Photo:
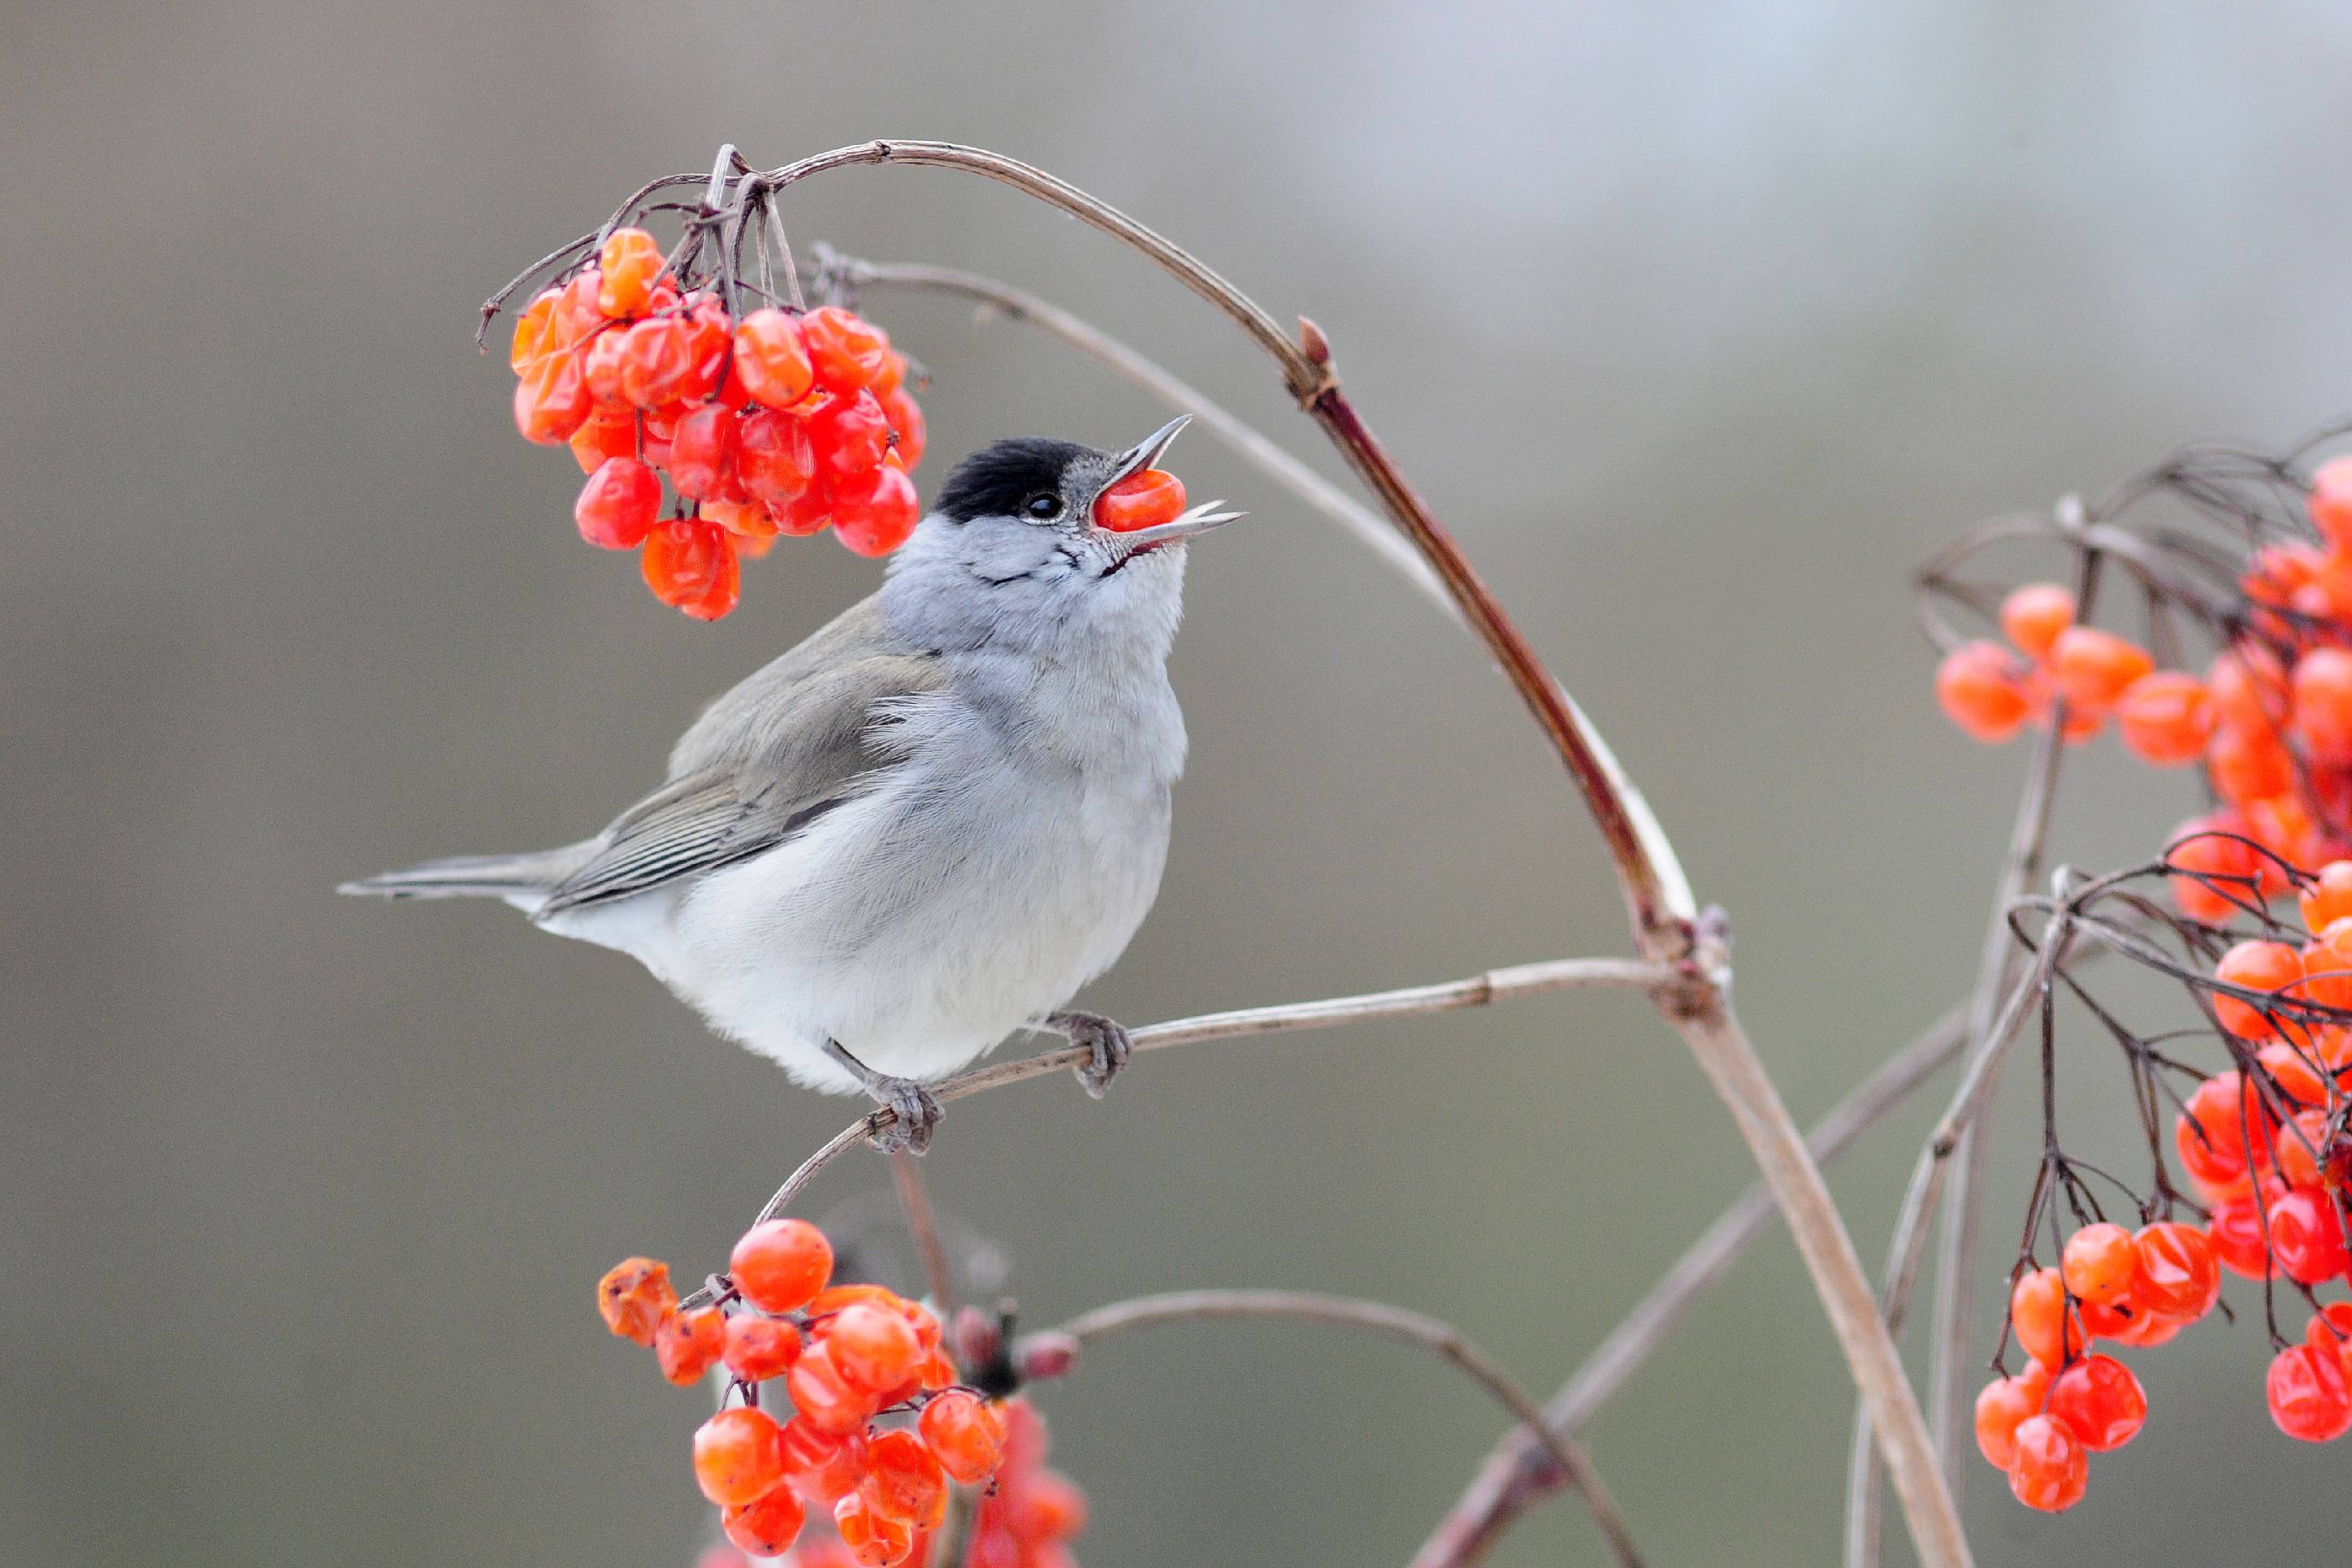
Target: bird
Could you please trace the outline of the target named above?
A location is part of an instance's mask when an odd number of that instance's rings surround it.
[[[1166,666],[1181,615],[1189,541],[1241,515],[1211,501],[1157,526],[1119,533],[1095,522],[1095,500],[1118,480],[1156,466],[1186,418],[1118,453],[1044,437],[996,440],[955,466],[875,593],[714,700],[671,750],[665,781],[593,837],[535,853],[446,858],[341,885],[341,893],[394,899],[495,897],[523,911],[542,930],[630,954],[719,1034],[779,1064],[797,1084],[888,1108],[875,1141],[921,1153],[942,1110],[930,1087],[1024,1028],[1055,1033],[1088,1052],[1077,1075],[1097,1098],[1127,1062],[1132,1043],[1119,1023],[1066,1004],[1121,956],[1158,896],[1188,735]]]

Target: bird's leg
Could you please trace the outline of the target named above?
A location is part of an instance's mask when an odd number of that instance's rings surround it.
[[[1090,1050],[1091,1061],[1075,1069],[1090,1096],[1100,1099],[1112,1079],[1126,1067],[1133,1050],[1127,1029],[1108,1016],[1086,1012],[1066,1011],[1047,1016],[1039,1026]]]
[[[892,1110],[897,1118],[895,1124],[876,1135],[875,1142],[886,1151],[908,1150],[919,1154],[928,1148],[934,1129],[944,1112],[940,1101],[928,1087],[913,1079],[882,1073],[867,1067],[835,1040],[827,1039],[824,1053],[851,1074],[877,1105]]]

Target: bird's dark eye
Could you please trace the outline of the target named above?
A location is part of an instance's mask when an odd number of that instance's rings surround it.
[[[1028,499],[1024,508],[1027,515],[1035,520],[1047,521],[1059,517],[1065,506],[1060,497],[1051,492],[1040,492]]]

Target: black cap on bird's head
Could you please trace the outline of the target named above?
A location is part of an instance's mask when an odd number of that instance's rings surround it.
[[[1125,452],[1109,453],[1069,441],[1043,437],[1019,437],[997,441],[965,458],[950,472],[931,509],[934,513],[960,525],[982,518],[1006,518],[1076,531],[1094,531],[1093,506],[1101,493],[1130,475],[1153,467],[1191,417],[1179,417]],[[1232,518],[1206,507],[1164,525],[1118,535],[1127,555],[1196,535]]]

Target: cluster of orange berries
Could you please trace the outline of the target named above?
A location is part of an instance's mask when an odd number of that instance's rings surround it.
[[[730,1375],[729,1403],[694,1433],[691,1464],[700,1490],[719,1507],[725,1537],[751,1556],[778,1557],[795,1547],[810,1508],[824,1510],[846,1561],[869,1568],[923,1562],[929,1534],[944,1522],[950,1484],[995,1487],[978,1512],[998,1518],[1017,1552],[992,1560],[1009,1568],[1055,1568],[1060,1542],[1075,1532],[1084,1510],[1074,1487],[1036,1468],[1045,1448],[1042,1425],[1024,1403],[992,1401],[961,1385],[935,1317],[922,1305],[874,1284],[832,1285],[833,1250],[821,1231],[801,1219],[777,1219],[756,1226],[737,1242],[711,1307],[682,1310],[665,1264],[640,1258],[623,1261],[598,1283],[599,1311],[612,1331],[654,1350],[666,1378],[687,1386],[722,1363]],[[792,1405],[787,1420],[772,1412],[777,1382]]]
[[[837,305],[797,314],[773,306],[755,309],[737,321],[712,289],[680,290],[652,236],[640,227],[619,227],[604,242],[595,260],[535,297],[518,318],[511,352],[516,426],[530,441],[569,445],[587,479],[573,509],[582,537],[606,549],[641,550],[644,577],[657,597],[699,620],[717,620],[740,598],[739,557],[763,555],[778,534],[808,535],[831,526],[844,545],[864,555],[885,555],[905,542],[920,515],[909,472],[921,460],[924,417],[906,384],[908,364],[880,329]],[[664,518],[664,476],[677,502]]]
[[[2183,825],[2178,837],[2196,838],[2175,859],[2185,870],[2272,895],[2285,889],[2284,874],[2254,847],[2305,867],[2352,853],[2352,458],[2337,458],[2318,468],[2306,506],[2324,544],[2282,543],[2262,548],[2240,581],[2250,613],[2202,678],[2183,670],[2158,670],[2147,650],[2109,631],[2077,623],[2074,596],[2058,584],[2032,584],[2013,591],[2001,605],[2000,623],[2011,646],[1979,639],[1948,652],[1936,674],[1938,701],[1952,721],[1979,742],[2005,742],[2029,721],[2047,722],[2060,696],[2065,699],[2065,739],[2084,742],[2114,721],[2124,745],[2143,761],[2168,768],[2201,762],[2220,808]],[[2222,921],[2242,904],[2209,881],[2183,876],[2173,884],[2182,911],[2200,921]]]

